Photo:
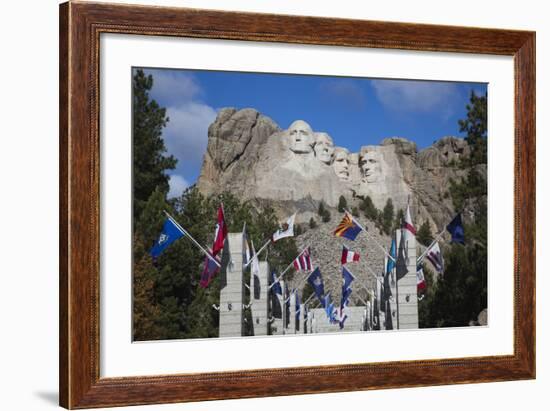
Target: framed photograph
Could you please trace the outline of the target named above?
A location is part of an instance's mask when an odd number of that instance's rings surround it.
[[[535,378],[535,36],[534,32],[139,6],[71,2],[60,5],[60,403],[70,409],[161,403],[527,379]]]

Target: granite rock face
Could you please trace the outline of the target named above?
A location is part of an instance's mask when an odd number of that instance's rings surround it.
[[[227,108],[220,111],[215,121],[209,128],[207,149],[197,186],[201,192],[208,195],[228,190],[243,199],[271,205],[283,217],[289,213],[298,212],[297,222],[306,222],[314,215],[321,200],[330,208],[335,209],[341,195],[346,198],[350,208],[359,204],[362,198],[369,196],[377,208],[382,209],[388,199],[392,199],[395,211],[406,208],[409,203],[416,227],[428,220],[432,226],[432,231],[439,231],[455,213],[448,191],[450,179],[458,180],[469,172],[459,164],[470,156],[468,144],[464,139],[453,137],[442,138],[429,147],[418,151],[415,143],[401,137],[384,138],[379,145],[364,146],[355,154],[344,147],[335,146],[339,136],[330,136],[301,120],[296,120],[284,131],[274,121],[253,109],[237,110],[233,108]],[[486,174],[486,166],[481,166],[481,172]]]

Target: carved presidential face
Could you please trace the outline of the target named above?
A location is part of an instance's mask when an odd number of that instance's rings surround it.
[[[289,128],[288,131],[290,138],[290,149],[295,153],[303,154],[312,152],[315,139],[313,132],[310,126],[305,122],[301,120],[296,120],[298,121],[293,122]]]
[[[332,139],[327,133],[321,132],[315,135],[316,139],[314,148],[315,156],[321,161],[327,165],[331,163],[334,151],[334,144]]]
[[[350,166],[349,158],[349,154],[348,150],[343,148],[337,147],[334,151],[334,155],[333,168],[336,174],[341,180],[345,181],[349,181],[350,177],[350,172],[349,164]]]
[[[381,159],[379,153],[369,148],[362,148],[359,160],[359,166],[361,170],[363,182],[372,183],[377,182],[382,176],[381,163]]]

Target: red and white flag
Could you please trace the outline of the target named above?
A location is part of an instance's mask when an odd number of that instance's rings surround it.
[[[417,291],[418,293],[422,293],[425,291],[426,287],[425,276],[424,278],[423,268],[418,266],[416,276],[417,274]]]
[[[414,236],[416,236],[416,230],[412,222],[409,205],[407,205],[407,211],[406,209],[405,219],[403,223],[403,228],[407,231]]]
[[[312,266],[310,252],[310,248],[308,247],[295,259],[293,263],[294,267],[297,271],[301,271],[308,272],[312,270]]]
[[[345,264],[349,262],[358,262],[360,258],[360,257],[359,253],[351,251],[344,245],[343,247],[341,259],[341,264]]]
[[[225,221],[223,206],[224,205],[220,204],[217,215],[217,220],[214,238],[214,243],[212,249],[212,255],[215,256],[222,250],[223,250],[226,237],[227,237],[228,231]]]

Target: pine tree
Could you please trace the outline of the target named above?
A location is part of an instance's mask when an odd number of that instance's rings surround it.
[[[360,206],[360,208],[364,211],[366,218],[367,218],[375,223],[378,219],[378,210],[374,205],[370,196],[367,196],[363,201]]]
[[[341,214],[342,213],[347,209],[347,202],[344,196],[341,196],[339,197],[338,210]]]
[[[310,230],[311,229],[315,229],[317,226],[317,224],[314,218],[312,217],[311,216],[309,223]]]
[[[389,198],[387,201],[382,213],[381,218],[381,222],[383,229],[383,231],[387,234],[389,234],[391,230],[394,217],[394,208],[392,200]]]
[[[433,237],[430,225],[427,219],[423,224],[422,224],[417,232],[416,238],[419,243],[425,246],[429,246],[433,240]]]
[[[466,105],[467,113],[467,118],[458,121],[460,132],[466,132],[466,139],[472,151],[470,156],[471,164],[473,165],[487,162],[487,94],[478,97],[472,89],[470,96],[470,103]]]
[[[151,75],[146,76],[143,70],[139,69],[134,72],[133,81],[133,181],[134,215],[138,219],[145,203],[156,189],[166,193],[169,189],[167,171],[175,168],[177,160],[172,156],[166,156],[166,149],[162,135],[162,131],[170,119],[166,115],[166,109],[159,106],[155,100],[151,99],[149,94],[153,86],[153,79]]]

